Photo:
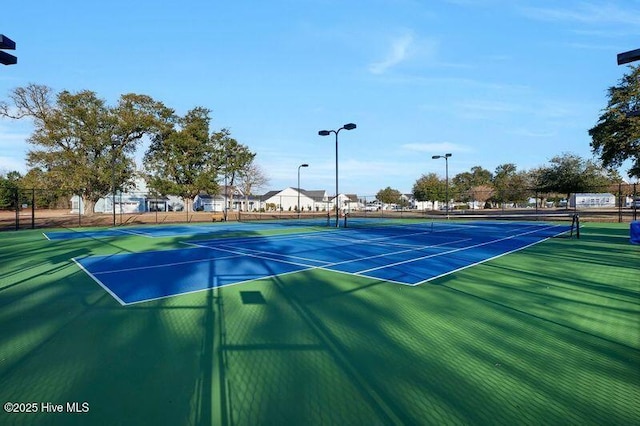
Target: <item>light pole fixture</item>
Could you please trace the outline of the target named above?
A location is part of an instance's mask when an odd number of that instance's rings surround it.
[[[640,60],[640,49],[637,49],[617,54],[617,65],[621,65]]]
[[[338,190],[338,133],[342,130],[352,130],[356,128],[356,124],[352,123],[348,123],[336,130],[321,130],[317,133],[321,136],[327,136],[334,132],[335,136],[335,195],[336,217],[336,222],[335,226],[339,228],[339,213]]]
[[[305,167],[305,168],[309,166],[309,165],[305,163],[298,166],[298,170],[297,179],[298,177],[297,186],[297,198],[298,196],[297,205],[298,219],[300,218],[300,214],[301,210],[300,209],[300,168]]]
[[[9,54],[2,50],[15,50],[16,46],[15,42],[2,34],[0,34],[0,64],[7,65],[12,65],[17,64],[17,57]]]
[[[447,153],[443,155],[436,155],[432,156],[432,159],[438,159],[443,158],[445,159],[446,167],[446,211],[447,219],[449,216],[449,189],[448,168],[448,158],[452,156],[452,154],[451,153]]]

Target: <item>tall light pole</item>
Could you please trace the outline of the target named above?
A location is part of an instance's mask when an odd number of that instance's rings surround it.
[[[432,159],[438,159],[443,158],[445,159],[446,167],[446,211],[447,219],[449,216],[449,189],[448,168],[448,158],[452,156],[451,152],[444,155],[436,155],[432,156]]]
[[[356,124],[352,123],[349,123],[336,130],[322,130],[317,133],[321,136],[327,136],[334,132],[335,136],[335,193],[336,217],[336,222],[335,226],[339,228],[339,213],[338,190],[338,134],[342,129],[348,130],[352,130],[356,128]]]
[[[300,168],[304,167],[308,167],[309,165],[305,163],[298,166],[298,170],[297,177],[298,178],[297,185],[297,191],[298,197],[297,204],[298,220],[300,217],[300,211],[301,213],[300,206]]]
[[[115,205],[116,197],[116,166],[115,168],[116,160],[116,147],[120,146],[121,142],[113,140],[111,142],[112,178],[112,205],[113,223],[113,227],[117,226],[116,225],[116,209]],[[122,209],[122,206],[119,207]]]
[[[224,192],[224,204],[223,215],[224,221],[227,221],[227,217],[228,213],[227,209],[228,207],[228,189],[227,184],[229,164],[229,160],[236,157],[235,156],[234,154],[227,154],[225,158],[225,169]]]

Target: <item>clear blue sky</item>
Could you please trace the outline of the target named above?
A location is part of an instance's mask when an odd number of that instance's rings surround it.
[[[371,195],[388,186],[408,193],[421,174],[435,172],[444,177],[444,160],[432,160],[430,156],[450,152],[450,177],[478,165],[493,171],[502,163],[515,163],[520,171],[546,164],[553,156],[568,152],[591,158],[588,132],[607,103],[606,88],[616,84],[628,69],[616,64],[616,53],[640,48],[640,1],[636,0],[371,0],[171,1],[16,1],[2,5],[0,32],[17,42],[18,65],[0,67],[0,98],[6,100],[10,89],[31,83],[44,84],[58,91],[92,90],[113,105],[121,94],[133,92],[152,96],[182,114],[196,106],[212,109],[212,130],[227,127],[238,141],[257,153],[257,160],[271,180],[266,190],[296,186],[298,164],[310,163],[302,172],[302,188],[335,190],[335,138],[317,136],[318,129],[336,129],[348,122],[357,123],[358,129],[339,132],[340,192]],[[32,124],[4,119],[0,121],[0,170],[26,172],[25,156]]]

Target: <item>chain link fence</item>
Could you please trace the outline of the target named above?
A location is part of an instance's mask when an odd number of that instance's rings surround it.
[[[101,198],[88,208],[81,197],[71,191],[40,189],[15,189],[3,196],[0,205],[0,230],[95,226],[115,226],[146,223],[153,224],[187,222],[206,222],[238,219],[241,212],[253,213],[254,218],[275,219],[324,215],[331,217],[347,215],[355,217],[421,217],[435,215],[521,213],[549,213],[570,212],[579,213],[583,220],[615,222],[629,222],[637,219],[640,208],[639,184],[635,183],[588,188],[576,193],[567,194],[533,189],[508,188],[499,190],[487,187],[464,191],[450,187],[448,204],[444,198],[425,201],[415,200],[411,194],[404,194],[396,203],[384,203],[372,195],[340,194],[337,205],[334,198],[310,196],[302,192],[298,195],[287,195],[275,192],[262,196],[196,196],[191,205],[185,206],[185,201],[177,197],[153,196],[147,193],[118,193]]]

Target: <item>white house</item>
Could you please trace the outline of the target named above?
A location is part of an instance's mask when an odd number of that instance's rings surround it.
[[[335,209],[336,198],[337,199],[339,208],[342,212],[350,212],[362,210],[365,208],[364,203],[360,202],[356,194],[344,194],[340,193],[337,197],[334,197],[330,200],[331,204],[331,210]]]
[[[438,210],[439,208],[440,203],[438,201],[432,202],[434,201],[418,201],[414,199],[413,198],[410,202],[410,208],[415,209],[422,211],[427,211]]]
[[[259,205],[254,206],[253,210],[266,210],[273,209],[277,211],[297,211],[299,201],[301,211],[325,211],[330,209],[331,205],[324,190],[307,191],[302,189],[298,192],[296,188],[289,187],[282,190],[270,191],[259,198]]]
[[[112,193],[106,195],[98,200],[94,207],[94,213],[110,213],[114,211],[114,204],[116,213],[138,213],[152,211],[159,211],[182,210],[184,205],[181,199],[175,196],[159,197],[155,197],[149,194],[149,190],[143,178],[135,178],[133,186],[122,192],[117,191],[114,197]],[[78,208],[83,215],[84,213],[84,206],[81,197],[74,195],[70,198],[72,207],[71,213],[78,214]]]
[[[193,207],[193,211],[218,212],[222,212],[224,209],[225,197],[222,195],[217,195],[199,194],[194,198]]]
[[[199,194],[194,198],[193,207],[193,211],[220,212],[224,211],[225,200],[228,206],[227,209],[233,211],[252,211],[259,210],[260,200],[253,196],[245,196],[242,190],[236,187],[229,186],[222,188],[222,194],[213,195],[205,194]]]

